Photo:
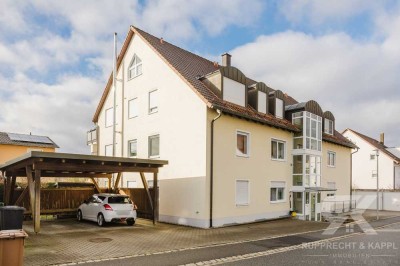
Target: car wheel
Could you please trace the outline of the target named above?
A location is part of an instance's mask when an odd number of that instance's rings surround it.
[[[82,214],[81,210],[78,210],[77,215],[77,219],[80,223],[83,219],[82,216]]]
[[[97,218],[97,222],[98,226],[102,227],[103,226],[104,226],[106,222],[105,222],[103,214],[100,213]]]
[[[125,222],[127,222],[127,225],[132,226],[135,224],[135,220],[133,219],[129,219]]]

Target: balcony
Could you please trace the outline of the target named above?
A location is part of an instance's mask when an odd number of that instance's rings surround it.
[[[95,129],[97,128],[93,129],[87,132],[87,145],[92,145],[97,143],[97,129]]]

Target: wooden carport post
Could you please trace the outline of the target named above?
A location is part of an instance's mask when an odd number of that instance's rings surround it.
[[[35,233],[39,233],[40,229],[40,204],[41,196],[40,198],[41,182],[41,170],[37,170],[36,168],[35,173],[35,203],[34,222],[34,229]]]
[[[158,168],[157,171],[153,173],[153,185],[154,192],[153,205],[153,224],[155,224],[158,220],[158,172],[157,174]]]
[[[32,167],[33,166],[30,165],[26,166],[26,174],[28,182],[29,195],[30,199],[30,204],[32,216],[32,218],[34,218],[35,200],[34,201],[35,196],[35,192],[33,175],[32,174]]]
[[[13,199],[14,197],[14,193],[16,181],[16,177],[15,173],[12,173],[10,185],[9,198],[8,203],[9,205],[13,205],[14,203]]]

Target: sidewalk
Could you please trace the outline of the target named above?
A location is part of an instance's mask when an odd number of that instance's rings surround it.
[[[25,265],[46,265],[85,261],[128,256],[130,255],[149,254],[171,250],[189,249],[194,247],[216,245],[224,243],[261,239],[285,235],[297,234],[311,231],[324,230],[329,223],[311,222],[288,219],[265,222],[213,229],[202,229],[159,223],[154,227],[150,221],[138,219],[137,224],[132,227],[121,224],[112,224],[100,229],[95,223],[89,222],[78,223],[74,220],[61,220],[42,222],[42,232],[36,236],[33,232],[32,223],[28,222],[24,224],[24,228],[29,235],[25,245]],[[399,216],[398,212],[381,212],[381,218]],[[370,220],[375,218],[373,212],[367,210],[365,217]]]

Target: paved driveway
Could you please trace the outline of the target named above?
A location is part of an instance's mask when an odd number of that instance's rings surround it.
[[[195,247],[216,245],[224,243],[261,239],[282,235],[292,234],[310,231],[321,230],[327,227],[328,223],[310,222],[288,219],[251,224],[213,229],[202,229],[159,223],[154,227],[150,221],[138,219],[136,226],[128,226],[124,224],[110,224],[103,228],[98,227],[96,223],[88,222],[79,223],[72,219],[67,220],[43,221],[41,233],[34,235],[32,223],[28,222],[24,224],[24,229],[30,235],[25,244],[25,265],[45,265],[87,261],[137,255],[153,254],[159,252],[190,249]],[[388,213],[387,216],[399,215],[397,213]]]

